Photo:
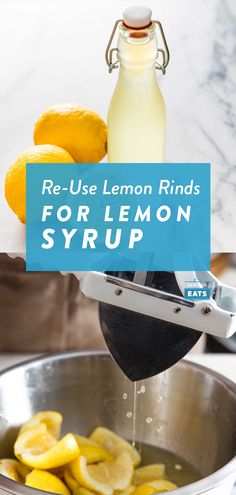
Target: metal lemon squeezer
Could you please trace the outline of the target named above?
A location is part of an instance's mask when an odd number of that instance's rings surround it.
[[[80,287],[85,296],[99,301],[99,313],[101,328],[108,348],[115,361],[127,376],[134,381],[144,379],[160,373],[176,363],[187,354],[199,339],[203,332],[219,337],[228,338],[232,336],[236,330],[236,289],[221,283],[209,272],[78,272],[74,272],[75,276],[80,280]],[[210,290],[210,298],[206,300],[189,300],[182,296],[187,282],[192,281],[193,287],[193,292],[206,288]]]

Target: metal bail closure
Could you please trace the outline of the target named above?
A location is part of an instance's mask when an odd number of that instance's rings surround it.
[[[158,26],[163,42],[164,48],[157,48],[157,56],[155,64],[155,68],[162,71],[164,75],[166,72],[166,68],[169,64],[170,56],[169,50],[164,32],[162,25],[160,21],[155,20],[151,21]],[[118,53],[118,48],[111,48],[112,44],[118,25],[123,22],[123,19],[118,19],[115,23],[110,37],[108,43],[105,54],[105,58],[109,69],[109,73],[111,73],[113,69],[119,68],[119,60],[117,55]],[[158,58],[160,52],[162,56],[162,63],[158,62]],[[116,59],[113,58],[116,53]]]
[[[119,61],[117,56],[115,60],[113,60],[115,52],[116,54],[118,54],[118,49],[116,48],[111,48],[112,42],[114,38],[118,25],[123,21],[122,19],[118,19],[115,23],[110,37],[108,43],[105,54],[106,63],[107,63],[109,69],[109,73],[111,73],[113,69],[115,69],[119,67]]]
[[[168,66],[170,58],[170,54],[168,46],[164,32],[161,22],[156,20],[151,21],[156,24],[159,28],[160,33],[163,41],[164,48],[158,48],[157,51],[157,56],[155,66],[156,69],[162,71],[163,75],[166,73],[166,67]],[[162,55],[162,63],[159,63],[158,60],[159,53],[163,54]]]

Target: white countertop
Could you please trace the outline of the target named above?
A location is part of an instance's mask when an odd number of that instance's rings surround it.
[[[0,183],[0,196],[3,196],[3,183],[7,168],[21,151],[32,144],[33,125],[38,116],[50,105],[63,101],[75,101],[96,110],[106,119],[107,110],[118,72],[109,76],[104,60],[104,52],[114,21],[121,16],[123,9],[128,5],[133,4],[133,0],[51,0],[47,2],[43,0],[9,0],[1,3],[0,32],[1,83],[0,94],[1,109],[0,118],[1,152]],[[166,161],[212,162],[212,252],[236,251],[236,217],[233,213],[235,209],[236,171],[234,160],[236,119],[235,114],[235,54],[236,50],[235,29],[236,4],[235,0],[148,0],[154,16],[162,21],[170,47],[171,61],[166,76],[158,75],[167,106],[168,118],[167,150]],[[0,231],[0,251],[13,252],[24,252],[25,229],[9,209],[5,201],[1,202]],[[136,4],[142,4],[144,0],[136,0]]]

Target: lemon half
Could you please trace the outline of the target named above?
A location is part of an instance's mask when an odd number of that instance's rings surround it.
[[[135,467],[139,465],[141,461],[141,457],[137,450],[127,441],[122,438],[109,429],[102,427],[97,427],[90,436],[91,440],[99,444],[103,447],[115,457],[116,457],[123,452],[127,452],[132,456],[133,462]]]
[[[163,493],[174,490],[178,487],[173,483],[167,480],[163,479],[159,479],[157,480],[153,480],[139,486],[135,489],[132,495],[149,495]]]
[[[70,464],[70,466],[73,476],[77,479],[78,483],[89,490],[99,493],[102,495],[112,495],[114,490],[124,490],[130,485],[133,473],[133,466],[132,459],[129,453],[123,452],[113,461],[101,462],[97,464],[88,465],[85,456],[80,456]]]
[[[147,484],[143,484],[139,486],[134,490],[132,495],[153,495],[155,493],[159,493],[158,490],[156,492],[155,488]]]
[[[66,485],[55,475],[45,471],[34,469],[26,478],[25,486],[27,486],[46,491],[63,495],[70,495],[70,492]]]
[[[138,485],[146,483],[154,479],[163,478],[165,474],[165,466],[166,465],[158,463],[160,464],[153,464],[138,468],[134,471],[134,473],[132,481],[134,485]]]
[[[73,495],[94,495],[95,492],[93,492],[83,487],[79,486],[77,486],[79,487],[75,489],[73,493]]]
[[[64,469],[63,477],[66,484],[72,493],[74,493],[74,492],[78,487],[79,486],[77,481],[72,474],[70,468],[68,467],[66,467],[65,471]]]
[[[53,411],[42,411],[40,412],[39,412],[33,416],[26,422],[22,425],[19,431],[18,435],[41,424],[45,424],[49,433],[54,437],[57,439],[59,439],[61,431],[61,426],[63,418],[61,414],[57,412]]]
[[[80,455],[82,455],[87,458],[87,463],[89,464],[96,463],[107,460],[113,460],[113,457],[110,452],[109,452],[100,445],[85,437],[79,435],[75,435],[75,438],[79,446],[80,450]]]
[[[100,465],[98,464],[98,468],[96,474],[93,469],[91,473],[91,465],[89,470],[89,467],[87,464],[87,460],[85,456],[80,456],[70,464],[70,467],[72,474],[79,484],[80,485],[89,490],[93,491],[102,495],[113,495],[113,489],[107,485],[107,480],[109,476],[107,469],[105,467],[105,473],[103,468],[99,467]]]
[[[45,424],[41,424],[34,428],[27,430],[20,435],[15,442],[14,449],[15,456],[23,463],[33,468],[44,469],[49,469],[61,466],[70,462],[79,455],[79,448],[73,434],[69,433],[60,440],[58,441],[49,433]]]
[[[30,470],[20,462],[14,459],[10,459],[6,458],[0,460],[0,474],[5,476],[18,482],[25,482],[25,477],[29,474]]]

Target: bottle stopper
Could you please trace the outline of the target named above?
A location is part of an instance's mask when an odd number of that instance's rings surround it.
[[[150,25],[152,16],[152,11],[149,7],[139,6],[133,6],[126,8],[124,12],[123,13],[123,21],[126,26],[130,28],[137,29],[148,27]]]

